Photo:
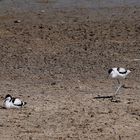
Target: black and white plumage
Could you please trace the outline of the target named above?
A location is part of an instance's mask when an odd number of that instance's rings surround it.
[[[125,79],[126,77],[131,71],[124,68],[119,67],[115,67],[110,69],[109,68],[108,73],[111,78],[113,78],[117,79],[119,85],[115,93],[116,95],[119,90],[123,85],[121,84],[119,79]]]
[[[7,94],[5,97],[4,103],[3,104],[4,108],[8,109],[13,108],[20,108],[26,104],[27,104],[27,103],[20,100],[20,99],[12,97],[11,95]]]
[[[126,78],[126,76],[132,71],[128,70],[125,70],[127,69],[119,67],[117,68],[112,68],[108,70],[108,74],[109,74],[111,78],[119,78],[117,79],[122,78]]]

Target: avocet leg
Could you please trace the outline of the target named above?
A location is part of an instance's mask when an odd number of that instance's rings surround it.
[[[120,82],[118,78],[117,80],[119,85],[120,85]]]
[[[121,84],[120,84],[117,89],[115,93],[115,96],[117,94],[122,86]]]

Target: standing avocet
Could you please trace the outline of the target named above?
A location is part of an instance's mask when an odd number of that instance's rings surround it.
[[[115,93],[115,96],[117,94],[120,88],[124,86],[124,85],[121,84],[119,79],[125,79],[126,77],[131,71],[124,68],[118,67],[119,68],[115,67],[110,69],[109,68],[108,73],[111,78],[117,79],[119,85]]]

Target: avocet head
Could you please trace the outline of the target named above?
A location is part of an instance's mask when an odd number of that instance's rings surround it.
[[[113,69],[109,69],[108,71],[108,75],[107,77],[108,79],[110,75],[111,75],[113,71]]]
[[[109,69],[108,72],[109,75],[112,73],[113,69]]]
[[[8,93],[5,97],[6,100],[11,100],[12,98],[13,97],[9,94]]]

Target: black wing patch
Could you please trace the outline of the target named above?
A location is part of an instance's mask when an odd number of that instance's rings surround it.
[[[13,97],[12,99],[12,103],[16,106],[22,106],[23,104],[23,102],[20,103],[22,104],[14,104],[14,103],[16,99],[16,98]]]
[[[15,98],[13,96],[11,99],[12,103],[16,102],[15,101]]]
[[[123,72],[121,72],[119,67],[118,66],[117,71],[121,74],[126,74],[127,72],[127,70],[126,70]]]
[[[23,106],[23,102],[20,103],[22,104],[16,104],[16,106]]]

